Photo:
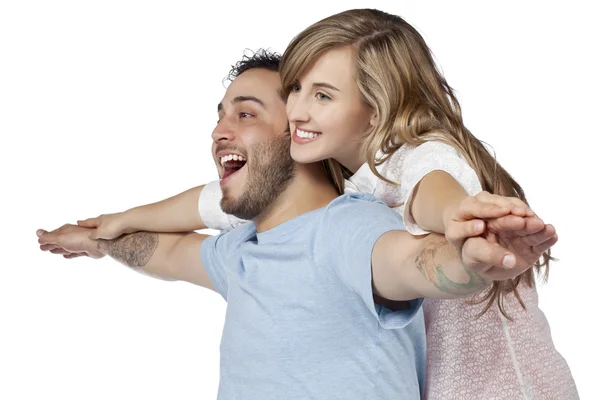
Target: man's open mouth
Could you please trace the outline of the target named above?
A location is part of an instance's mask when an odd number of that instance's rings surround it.
[[[234,174],[244,167],[247,162],[246,158],[240,155],[231,153],[233,154],[228,154],[220,157],[220,162],[223,168],[223,173],[222,180]]]

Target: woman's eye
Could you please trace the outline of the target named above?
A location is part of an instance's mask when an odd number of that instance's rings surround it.
[[[323,93],[318,92],[316,95],[317,99],[320,100],[331,100],[331,97]]]

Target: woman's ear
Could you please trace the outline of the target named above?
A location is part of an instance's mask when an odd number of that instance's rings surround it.
[[[369,123],[371,127],[372,128],[378,127],[377,126],[379,122],[379,116],[378,116],[376,111],[373,111]]]

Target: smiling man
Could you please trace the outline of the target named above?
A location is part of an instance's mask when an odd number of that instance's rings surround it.
[[[295,164],[289,155],[290,137],[277,69],[272,57],[259,53],[236,66],[233,79],[218,107],[219,121],[213,133],[213,154],[221,176],[222,206],[227,213],[252,221],[228,232],[215,236],[186,233],[137,232],[109,240],[90,240],[90,229],[68,224],[53,232],[37,231],[42,249],[72,257],[84,254],[96,257],[108,255],[134,269],[163,279],[187,281],[217,291],[228,303],[221,347],[219,399],[372,399],[419,399],[424,377],[425,335],[421,308],[422,297],[461,297],[482,289],[494,279],[503,279],[520,274],[532,264],[516,254],[517,264],[508,270],[500,265],[508,251],[479,237],[467,238],[459,252],[438,234],[415,237],[404,231],[399,215],[369,195],[354,194],[339,196],[321,164]],[[462,283],[458,292],[441,291],[441,275]],[[376,302],[374,298],[406,302],[394,311]]]
[[[252,219],[272,204],[282,190],[286,188],[294,173],[294,164],[291,159],[289,149],[288,121],[285,112],[285,104],[281,99],[279,77],[278,73],[262,68],[254,68],[247,71],[232,83],[227,93],[218,106],[219,123],[213,134],[213,156],[221,177],[220,184],[223,194],[220,207],[227,213],[245,219]],[[264,88],[267,92],[258,97],[256,85]],[[252,151],[252,156],[248,157],[248,151]]]

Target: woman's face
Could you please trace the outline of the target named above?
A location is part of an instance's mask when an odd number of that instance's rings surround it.
[[[288,98],[286,110],[290,124],[290,131],[292,136],[291,153],[293,160],[302,163],[309,163],[333,158],[349,169],[354,172],[364,163],[360,151],[362,140],[375,121],[374,111],[362,100],[357,84],[357,74],[353,49],[348,46],[330,50],[323,54],[292,88]]]

